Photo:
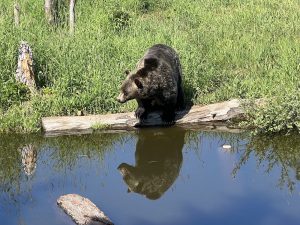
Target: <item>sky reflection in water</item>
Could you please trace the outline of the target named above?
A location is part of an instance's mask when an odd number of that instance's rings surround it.
[[[235,134],[211,132],[189,131],[178,128],[169,129],[144,129],[135,133],[115,134],[102,134],[49,138],[40,136],[4,135],[0,137],[0,225],[23,224],[74,224],[56,205],[56,200],[61,194],[76,193],[87,197],[103,210],[116,224],[130,225],[175,224],[244,224],[273,224],[299,224],[300,220],[299,182],[300,174],[300,141],[298,136],[259,137],[251,138],[246,134]],[[222,144],[230,144],[233,148],[227,151],[222,149]]]

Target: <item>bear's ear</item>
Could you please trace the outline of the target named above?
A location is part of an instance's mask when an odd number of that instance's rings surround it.
[[[143,77],[147,76],[147,70],[144,68],[140,68],[142,69],[139,69],[136,73],[138,76]]]
[[[125,75],[129,75],[130,73],[130,71],[128,70],[126,70],[124,71]]]
[[[134,81],[136,85],[140,90],[141,88],[142,90],[143,86],[142,82],[138,79],[136,79],[138,78],[134,79]]]
[[[158,66],[158,59],[156,58],[145,58],[144,61],[144,67],[147,69],[152,70],[157,68]]]

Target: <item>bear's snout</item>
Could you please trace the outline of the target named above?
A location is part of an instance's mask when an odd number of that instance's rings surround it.
[[[125,103],[126,101],[125,97],[123,93],[120,93],[118,97],[117,96],[117,101],[120,103]]]

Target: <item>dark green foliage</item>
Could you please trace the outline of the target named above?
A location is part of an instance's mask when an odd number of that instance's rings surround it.
[[[298,93],[291,92],[269,99],[266,104],[260,107],[252,108],[246,108],[248,111],[247,115],[249,117],[247,121],[242,123],[242,125],[248,126],[256,128],[254,133],[258,134],[265,133],[276,133],[280,132],[282,133],[286,133],[293,130],[300,131],[300,94]]]
[[[58,26],[62,26],[63,28],[66,24],[67,25],[68,20],[68,16],[69,2],[68,0],[54,0],[53,3],[53,5],[54,25]]]
[[[120,31],[124,29],[129,26],[130,18],[130,14],[124,11],[115,11],[110,19],[113,27],[115,30]]]
[[[151,1],[147,0],[141,0],[140,3],[139,8],[141,12],[146,13],[152,10],[153,6],[151,3]]]
[[[0,106],[2,110],[6,110],[11,106],[14,104],[19,104],[24,101],[29,100],[30,94],[28,89],[25,85],[17,83],[14,81],[9,80],[4,83],[0,83]]]
[[[139,0],[138,3],[138,8],[140,12],[145,13],[149,13],[154,11],[165,10],[168,8],[171,2],[172,1],[156,0]]]

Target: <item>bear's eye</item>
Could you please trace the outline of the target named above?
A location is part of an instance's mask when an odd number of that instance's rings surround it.
[[[127,91],[123,91],[123,93],[126,97],[128,94],[128,92]]]

